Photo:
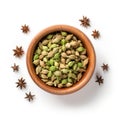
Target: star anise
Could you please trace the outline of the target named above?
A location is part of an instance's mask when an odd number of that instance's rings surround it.
[[[25,93],[26,95],[25,99],[28,99],[29,103],[32,99],[33,101],[33,99],[35,95],[32,95],[30,91],[29,93]]]
[[[14,56],[19,57],[21,57],[24,53],[23,48],[22,50],[22,46],[18,47],[17,45],[16,48],[17,49],[13,49],[14,53]]]
[[[103,62],[103,66],[101,66],[103,70],[104,72],[104,70],[108,71],[108,67],[109,69],[108,64],[104,64]]]
[[[25,88],[26,88],[26,84],[25,79],[21,78],[17,80],[19,81],[15,83],[18,85],[15,87],[20,87],[20,89]]]
[[[100,86],[101,82],[103,85],[103,80],[105,80],[101,77],[103,76],[98,76],[97,74],[96,78],[98,79],[94,82],[98,82]]]
[[[19,70],[19,65],[16,65],[15,62],[13,66],[10,67],[13,69],[13,73],[14,72]]]
[[[81,22],[81,25],[87,28],[89,25],[90,27],[90,22],[89,18],[88,18],[84,16],[83,15],[83,19],[78,20]]]
[[[29,30],[29,25],[28,27],[25,23],[25,25],[23,25],[21,29],[23,33],[27,33],[31,30]]]
[[[94,32],[91,34],[95,39],[100,37],[100,35],[99,31],[95,30],[91,32]]]

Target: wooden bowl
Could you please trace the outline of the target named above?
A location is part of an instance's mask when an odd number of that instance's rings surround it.
[[[28,48],[26,60],[26,62],[28,70],[29,73],[34,82],[41,88],[46,91],[50,93],[57,94],[61,95],[66,94],[72,93],[80,89],[87,84],[91,77],[94,71],[95,66],[96,62],[95,52],[93,46],[88,38],[83,32],[76,28],[71,26],[65,25],[55,25],[50,27],[49,27],[43,30],[36,35],[31,42]],[[67,88],[57,88],[46,85],[41,79],[40,81],[40,78],[36,75],[34,66],[32,62],[33,58],[34,50],[35,50],[37,45],[41,39],[50,33],[56,32],[57,31],[64,31],[74,34],[77,38],[81,40],[87,50],[87,54],[89,59],[89,62],[86,72],[85,72],[80,80],[81,81],[79,81],[72,86]]]

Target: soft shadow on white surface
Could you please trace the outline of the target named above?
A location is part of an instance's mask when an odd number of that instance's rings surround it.
[[[95,101],[96,100],[98,95],[99,95],[101,90],[98,85],[95,84],[94,86],[92,81],[87,84],[89,85],[87,85],[83,88],[75,93],[67,95],[60,96],[56,96],[53,98],[58,100],[57,101],[65,105],[71,106],[75,106],[73,107],[78,106],[85,105]]]

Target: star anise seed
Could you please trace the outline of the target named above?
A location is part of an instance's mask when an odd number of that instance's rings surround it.
[[[29,103],[32,99],[33,101],[33,99],[35,95],[32,95],[30,91],[29,93],[25,93],[26,95],[25,99],[28,99]]]
[[[29,25],[28,27],[25,23],[25,25],[23,25],[21,29],[23,33],[27,33],[31,30],[29,30]]]
[[[83,19],[78,20],[81,22],[81,25],[87,28],[89,25],[90,27],[90,22],[89,18],[88,18],[84,16],[83,15]]]
[[[16,48],[17,49],[13,49],[14,53],[13,55],[17,57],[21,57],[24,53],[23,48],[22,50],[22,46],[18,47],[17,45]]]
[[[108,71],[108,67],[109,69],[108,64],[104,64],[103,62],[103,66],[101,66],[104,72],[105,70]]]
[[[26,88],[26,84],[25,79],[21,78],[17,80],[19,81],[15,83],[18,85],[15,87],[20,87],[20,89],[25,88]]]
[[[13,69],[13,73],[14,72],[19,70],[19,65],[16,65],[15,62],[13,66],[10,67]]]
[[[101,77],[103,76],[98,76],[97,74],[96,78],[98,79],[94,82],[98,82],[100,86],[100,84],[103,84],[103,80],[105,80]]]
[[[91,32],[94,32],[91,34],[95,39],[100,37],[100,35],[99,31],[95,30]]]

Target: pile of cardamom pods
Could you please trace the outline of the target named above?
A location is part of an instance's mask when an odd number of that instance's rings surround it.
[[[81,40],[80,40],[74,35],[65,31],[57,31],[59,32],[52,33],[46,36],[41,40],[39,42],[34,52],[33,59],[33,63],[35,67],[36,74],[40,77],[40,79],[48,85],[54,87],[62,88],[66,87],[70,87],[81,79],[83,75],[87,68],[89,61],[87,54],[87,51],[83,44]]]

